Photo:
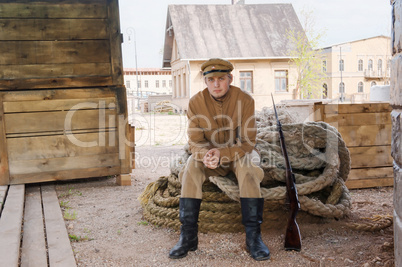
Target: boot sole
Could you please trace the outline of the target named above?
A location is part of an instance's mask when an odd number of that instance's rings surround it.
[[[186,257],[188,254],[188,252],[182,255],[175,256],[173,255],[169,255],[169,258],[174,259],[180,259]],[[194,247],[188,250],[189,251],[196,251],[198,247],[196,247],[198,246]]]
[[[256,257],[251,256],[249,247],[247,245],[246,247],[247,253],[248,251],[250,255],[254,260],[258,261],[262,261],[269,260],[270,258],[270,253],[268,256],[264,257],[254,258]]]

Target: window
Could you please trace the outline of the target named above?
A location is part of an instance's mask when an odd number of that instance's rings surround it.
[[[339,71],[344,71],[344,60],[342,59],[340,60],[339,61]]]
[[[162,87],[165,88],[166,88],[166,80],[162,80]]]
[[[148,80],[145,80],[145,88],[148,88],[149,87]]]
[[[172,80],[169,80],[169,86],[171,89],[172,85]]]
[[[159,80],[156,80],[155,83],[155,87],[158,88],[159,88]]]
[[[363,71],[363,60],[361,59],[359,60],[358,61],[358,71]]]
[[[377,85],[375,81],[371,82],[371,87],[376,86]]]
[[[141,82],[142,81],[138,80],[137,85],[138,88],[141,88]]]
[[[130,85],[130,81],[126,81],[126,88],[131,88]]]
[[[369,58],[368,65],[368,70],[373,70],[373,61],[370,59]]]
[[[381,76],[382,76],[382,61],[380,58],[378,61],[378,67],[377,65],[378,69],[378,75]]]
[[[328,87],[326,83],[324,83],[323,86],[323,97],[325,100],[328,96]]]
[[[287,74],[287,70],[282,70],[280,71],[275,71],[275,91],[278,92],[287,92]]]
[[[252,72],[250,71],[241,71],[239,72],[240,76],[240,88],[244,91],[252,93],[253,91],[253,79]]]
[[[359,93],[363,93],[363,82],[359,82],[358,85],[358,91]]]
[[[324,60],[322,62],[322,71],[325,72],[327,71],[327,62],[328,61]]]

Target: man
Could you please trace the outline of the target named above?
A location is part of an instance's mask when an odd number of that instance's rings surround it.
[[[233,66],[230,62],[222,59],[214,58],[203,63],[201,67],[207,88],[193,96],[190,100],[187,114],[189,122],[188,132],[189,146],[192,153],[179,175],[179,179],[182,185],[179,212],[180,220],[182,224],[179,242],[170,250],[169,257],[175,259],[185,257],[189,251],[197,250],[198,243],[198,220],[202,194],[202,185],[209,176],[218,175],[224,176],[232,170],[235,174],[239,184],[242,219],[246,233],[246,246],[252,257],[256,260],[268,260],[271,254],[261,238],[260,225],[262,221],[264,199],[261,198],[260,185],[264,175],[263,171],[259,166],[260,158],[255,149],[256,129],[254,113],[254,99],[239,88],[231,85],[233,78],[231,73]]]

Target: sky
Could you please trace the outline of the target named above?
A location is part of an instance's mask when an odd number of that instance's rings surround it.
[[[321,47],[326,47],[332,45],[381,35],[390,36],[391,30],[391,6],[389,0],[266,0],[245,0],[245,4],[291,3],[300,19],[303,10],[311,12],[316,25],[314,31],[326,33],[321,41]],[[124,40],[122,45],[123,63],[123,68],[161,68],[168,5],[173,4],[231,4],[232,0],[119,0],[120,18],[120,25]]]

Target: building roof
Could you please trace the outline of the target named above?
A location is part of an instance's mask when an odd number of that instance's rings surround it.
[[[287,31],[291,30],[298,31],[304,31],[291,4],[256,4],[254,5],[169,5],[167,17],[163,67],[169,67],[172,56],[173,40],[176,39],[180,58],[186,60],[203,60],[214,57],[233,59],[274,58],[287,58],[292,45],[287,39]]]

